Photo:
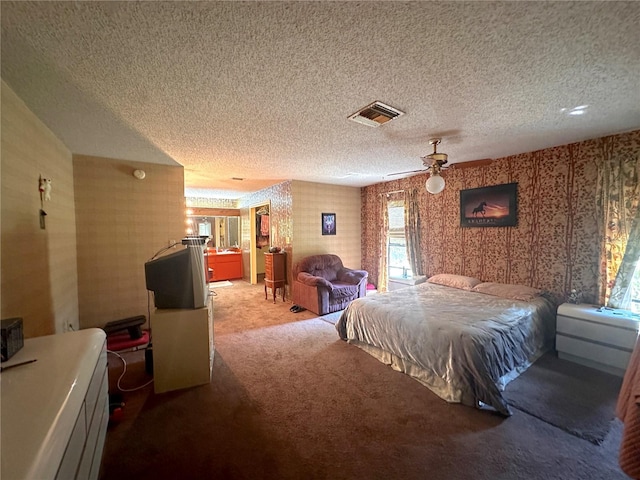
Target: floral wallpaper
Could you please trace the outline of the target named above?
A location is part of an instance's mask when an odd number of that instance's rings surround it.
[[[241,210],[242,220],[242,235],[243,249],[250,249],[250,242],[249,207],[265,203],[270,203],[271,245],[283,248],[285,252],[290,253],[291,245],[286,243],[286,239],[292,237],[292,206],[291,183],[289,180],[284,182],[264,189],[252,194],[243,197],[238,200],[238,206]]]
[[[186,197],[186,207],[213,208],[229,208],[236,209],[238,204],[238,199],[224,199],[201,197]]]
[[[270,203],[270,225],[271,231],[270,246],[280,246],[287,255],[287,284],[285,288],[288,298],[290,294],[290,286],[292,282],[290,260],[292,256],[292,245],[286,242],[287,238],[291,242],[292,232],[292,206],[291,181],[287,181],[245,196],[239,199],[237,207],[241,209],[241,247],[244,253],[251,249],[250,232],[250,207]],[[248,266],[248,253],[242,259]],[[245,274],[249,275],[246,267]]]
[[[382,221],[379,206],[381,195],[417,187],[420,217],[422,264],[424,273],[429,276],[439,273],[452,273],[476,277],[488,281],[528,285],[549,291],[561,302],[573,288],[582,292],[586,301],[595,301],[598,292],[599,254],[600,245],[596,212],[596,186],[599,160],[605,147],[612,149],[622,148],[640,151],[640,131],[627,133],[498,159],[487,166],[446,170],[443,175],[446,181],[445,191],[436,195],[427,194],[424,186],[428,173],[362,188],[362,264],[373,279],[378,277],[378,270]],[[460,223],[459,202],[460,190],[509,183],[518,183],[518,224],[514,227],[461,228]]]

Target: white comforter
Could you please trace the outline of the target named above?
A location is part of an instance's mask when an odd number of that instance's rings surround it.
[[[336,328],[341,338],[363,349],[381,361],[415,378],[445,400],[475,406],[488,405],[505,415],[512,414],[501,393],[505,384],[527,368],[540,355],[550,347],[555,331],[555,306],[543,297],[537,297],[529,302],[514,300],[427,283],[391,292],[380,293],[356,300],[347,307],[336,324]]]

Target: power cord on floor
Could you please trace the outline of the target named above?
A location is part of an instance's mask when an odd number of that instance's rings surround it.
[[[123,365],[123,371],[117,381],[117,387],[119,391],[126,392],[131,392],[139,390],[149,385],[153,382],[153,378],[146,383],[138,387],[130,389],[125,389],[121,387],[120,383],[125,374],[127,370],[127,363],[123,356],[116,352],[107,349],[107,353],[110,353],[118,357],[122,361]]]

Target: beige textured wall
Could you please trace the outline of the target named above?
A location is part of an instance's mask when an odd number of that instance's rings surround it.
[[[24,333],[26,338],[63,332],[71,325],[78,329],[78,301],[76,255],[76,233],[72,155],[62,142],[38,119],[3,80],[2,84],[1,157],[1,318],[22,317],[24,322]],[[46,229],[41,229],[39,221],[40,199],[37,182],[41,175],[52,179],[51,200],[44,203]]]
[[[109,321],[136,315],[148,315],[148,299],[144,275],[144,263],[172,240],[180,240],[185,234],[184,172],[182,167],[159,165],[139,162],[74,155],[73,159],[76,202],[78,269],[79,312],[81,327],[102,326]],[[145,180],[138,180],[131,174],[136,168],[146,171]],[[152,297],[148,298],[153,309]]]
[[[332,253],[340,256],[345,266],[351,268],[361,268],[361,192],[359,188],[339,186],[307,182],[293,181],[292,186],[293,210],[292,214],[293,226],[293,264],[305,256],[326,253]],[[321,228],[321,213],[336,213],[336,235],[322,235]]]
[[[351,268],[361,268],[361,190],[357,188],[297,181],[287,181],[241,198],[237,206],[241,209],[242,223],[242,247],[244,252],[248,251],[250,234],[249,208],[270,201],[271,245],[281,247],[287,254],[287,297],[290,293],[291,271],[296,261],[304,256],[321,253],[335,253],[341,257],[345,265]],[[336,213],[337,227],[335,236],[321,236],[321,214],[323,213]],[[248,260],[248,254],[244,259],[246,267]]]

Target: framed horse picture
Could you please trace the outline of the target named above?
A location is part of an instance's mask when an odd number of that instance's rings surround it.
[[[460,191],[460,223],[461,227],[496,227],[513,226],[517,225],[517,183],[511,183],[487,187],[463,190]]]

